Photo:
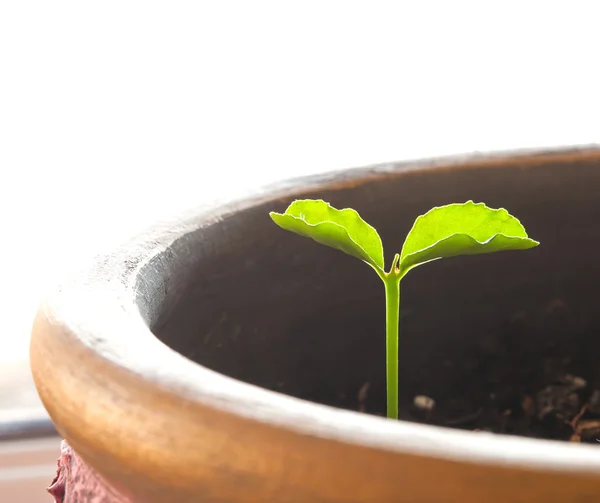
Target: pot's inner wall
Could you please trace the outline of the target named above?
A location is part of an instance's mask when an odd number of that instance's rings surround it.
[[[505,207],[522,221],[531,236],[542,243],[534,250],[440,260],[415,269],[403,280],[400,332],[400,400],[406,407],[417,393],[429,395],[451,415],[470,414],[473,404],[496,394],[514,408],[514,397],[502,397],[506,379],[519,380],[524,388],[533,387],[558,353],[571,371],[588,379],[590,387],[600,387],[600,321],[598,313],[600,270],[598,263],[600,240],[600,171],[597,159],[540,163],[530,158],[512,166],[398,171],[394,176],[301,196],[323,198],[338,207],[353,207],[381,233],[386,253],[386,268],[418,215],[434,206],[471,199],[496,207]],[[380,280],[369,267],[354,258],[277,228],[267,215],[270,210],[284,211],[288,198],[236,213],[177,241],[169,251],[155,259],[140,275],[141,302],[151,306],[154,285],[163,284],[167,297],[148,314],[153,332],[165,343],[193,361],[235,378],[301,398],[357,410],[357,392],[367,381],[370,385],[366,405],[369,412],[380,413],[385,411],[384,291]]]

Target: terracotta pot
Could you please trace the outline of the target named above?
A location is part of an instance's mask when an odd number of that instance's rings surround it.
[[[171,225],[159,226],[95,262],[89,270],[48,297],[37,314],[31,344],[31,364],[38,391],[57,429],[83,459],[110,485],[134,502],[411,502],[591,502],[600,499],[600,446],[498,435],[386,419],[358,411],[357,392],[367,380],[372,385],[366,410],[377,413],[384,406],[384,291],[376,275],[357,260],[277,228],[268,217],[268,210],[282,210],[296,197],[321,197],[339,207],[352,206],[381,232],[388,260],[400,246],[415,217],[433,206],[470,199],[508,208],[543,245],[531,251],[442,260],[408,274],[403,287],[400,351],[400,400],[406,407],[416,393],[426,393],[442,404],[446,395],[475,397],[486,391],[480,376],[488,370],[461,364],[473,360],[473,348],[516,313],[534,313],[558,296],[570,306],[565,313],[583,328],[580,332],[550,334],[571,353],[600,361],[598,244],[600,240],[600,149],[588,148],[475,156],[383,165],[291,181],[221,208],[188,214]],[[534,373],[544,365],[544,351],[522,353],[518,340],[504,362]],[[520,340],[541,343],[545,335],[525,333]]]

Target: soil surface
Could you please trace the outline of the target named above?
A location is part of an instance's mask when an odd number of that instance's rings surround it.
[[[400,404],[400,419],[416,422],[469,430],[593,444],[600,446],[600,353],[596,351],[598,335],[590,332],[591,327],[578,325],[565,300],[558,298],[548,303],[534,319],[521,312],[515,312],[496,335],[483,335],[462,361],[448,361],[444,363],[462,373],[461,386],[450,394],[442,397],[414,395],[412,403]],[[358,409],[363,412],[384,416],[383,410],[373,410],[369,402],[370,383],[366,381],[357,394]]]

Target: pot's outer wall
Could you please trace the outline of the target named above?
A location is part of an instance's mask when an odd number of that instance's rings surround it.
[[[599,276],[594,248],[600,240],[598,190],[600,186],[600,150],[588,149],[545,153],[493,156],[369,168],[303,182],[307,188],[289,186],[218,211],[189,218],[179,228],[159,229],[102,260],[86,275],[64,286],[40,308],[32,334],[31,359],[36,386],[58,430],[89,464],[126,495],[143,502],[481,502],[591,502],[600,499],[600,451],[593,447],[487,436],[390,421],[298,401],[220,376],[206,369],[298,397],[351,408],[356,392],[366,379],[373,383],[375,403],[383,401],[383,291],[375,274],[357,260],[278,229],[266,215],[270,209],[282,210],[295,197],[322,197],[336,206],[353,206],[381,233],[388,256],[398,250],[416,215],[435,205],[470,199],[508,208],[543,245],[530,251],[440,261],[415,270],[403,282],[401,361],[402,401],[418,391],[441,397],[448,386],[465,385],[465,374],[444,366],[444,360],[462,361],[479,340],[518,310],[535,310],[556,295],[568,297],[586,329],[600,324],[595,309]],[[145,324],[168,346],[202,365],[195,365],[158,343]],[[600,354],[598,342],[587,340],[588,359]],[[516,365],[520,341],[514,341]],[[576,332],[570,344],[579,343]]]

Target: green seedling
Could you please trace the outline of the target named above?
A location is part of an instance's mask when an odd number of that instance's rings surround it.
[[[284,229],[312,239],[320,243],[340,250],[363,261],[373,268],[384,283],[386,300],[386,361],[387,417],[398,419],[398,342],[400,299],[400,282],[409,271],[418,266],[437,259],[465,255],[471,255],[510,250],[522,250],[535,247],[540,243],[529,238],[522,224],[504,209],[492,209],[481,203],[470,201],[460,204],[456,203],[434,208],[417,218],[404,243],[401,252],[395,254],[389,271],[384,270],[384,253],[381,239],[376,230],[361,218],[355,210],[348,208],[339,210],[322,200],[295,200],[283,214],[270,211],[270,216],[277,225]]]

